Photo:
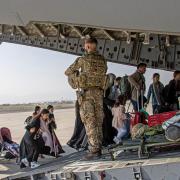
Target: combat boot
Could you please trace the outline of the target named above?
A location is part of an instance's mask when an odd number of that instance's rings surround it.
[[[92,152],[86,153],[88,154],[84,156],[83,160],[96,160],[102,157],[100,156],[102,155],[101,151],[96,151],[98,152]]]

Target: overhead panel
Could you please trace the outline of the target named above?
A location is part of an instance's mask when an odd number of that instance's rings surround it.
[[[3,42],[4,40],[2,33],[0,36],[0,42]]]
[[[172,70],[170,69],[174,69],[175,54],[175,45],[173,45],[169,46],[166,50],[167,50],[166,53],[166,65],[167,69]]]
[[[77,53],[79,55],[80,55],[84,54],[85,50],[84,49],[84,40],[82,39],[80,39],[78,44]]]
[[[67,46],[68,42],[68,39],[66,38],[59,38],[58,41],[58,45],[57,49],[60,51],[66,51]]]
[[[38,37],[37,42],[37,46],[42,47],[47,47],[47,38],[45,37]]]
[[[6,39],[8,41],[15,41],[15,36],[11,35],[9,36],[7,36]]]
[[[29,45],[36,46],[37,46],[37,43],[38,37],[34,36],[31,36],[31,38],[30,36],[28,40],[29,42],[28,41]]]
[[[57,49],[58,43],[58,39],[55,37],[48,37],[47,40],[47,47],[51,49]]]
[[[21,39],[21,43],[24,44],[28,44],[29,42],[29,37],[27,36],[22,36]]]
[[[121,41],[119,52],[119,53],[118,57],[117,62],[121,62],[127,64],[129,63],[131,56],[133,46],[133,42],[128,43],[125,41]]]
[[[105,43],[105,40],[103,39],[98,39],[98,44],[97,49],[100,54],[103,55]]]
[[[14,39],[16,43],[21,43],[22,41],[22,36],[20,35],[16,35]]]
[[[120,41],[116,41],[106,40],[104,51],[104,57],[109,60],[112,61],[117,61],[119,51],[120,45]]]
[[[175,49],[175,68],[176,70],[180,70],[180,45],[177,45]]]
[[[6,42],[10,40],[10,35],[6,34],[3,34],[0,36],[2,40]],[[13,40],[12,39],[12,41],[13,41]]]
[[[149,68],[150,67],[156,67],[158,66],[159,54],[160,56],[159,44],[158,35],[153,35],[153,34],[149,36],[149,44],[143,44],[142,42],[140,55],[139,62],[139,63],[142,62],[147,64]]]
[[[67,46],[67,51],[73,54],[75,54],[77,51],[78,46],[79,38],[69,38]]]
[[[166,40],[166,36],[164,35],[156,35],[158,38],[158,44],[155,46],[157,46],[159,50],[159,55],[157,64],[155,61],[155,66],[156,68],[159,67],[162,69],[165,69],[167,65],[166,60],[166,43],[165,45]]]

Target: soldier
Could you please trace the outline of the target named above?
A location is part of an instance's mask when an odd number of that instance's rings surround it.
[[[75,89],[78,89],[77,94],[78,101],[80,106],[80,113],[83,124],[84,123],[90,147],[90,152],[85,157],[86,160],[89,160],[101,157],[102,135],[103,110],[103,95],[104,91],[103,91],[105,84],[106,79],[107,63],[103,56],[99,55],[96,49],[97,47],[97,40],[94,38],[90,38],[85,40],[85,55],[76,59],[76,60],[64,73],[68,76],[70,85]]]

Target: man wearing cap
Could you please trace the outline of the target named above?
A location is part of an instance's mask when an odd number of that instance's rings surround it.
[[[98,54],[97,49],[97,40],[94,38],[90,38],[85,40],[84,49],[85,47],[85,53],[83,57],[78,57],[72,65],[65,71],[65,75],[69,77],[75,74],[76,80],[76,85],[72,87],[78,89],[77,94],[78,101],[80,106],[80,112],[81,118],[85,126],[89,144],[90,146],[90,152],[85,157],[86,160],[92,160],[101,157],[102,136],[102,132],[103,112],[103,90],[105,82],[106,77],[107,65],[106,61],[102,55]]]

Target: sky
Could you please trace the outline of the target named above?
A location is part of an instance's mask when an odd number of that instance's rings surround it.
[[[6,43],[2,43],[0,46],[0,104],[6,104],[23,103],[38,102],[51,101],[72,100],[76,100],[75,91],[68,85],[67,78],[64,74],[64,72],[69,65],[73,63],[76,58],[76,56],[45,49],[37,48],[14,44]],[[118,76],[128,75],[133,73],[136,68],[131,66],[123,65],[112,63],[108,63],[108,72],[114,73]],[[172,73],[167,71],[148,69],[145,75],[147,88],[152,81],[152,74],[155,72],[159,72],[161,76],[161,81],[166,85],[172,78]]]

